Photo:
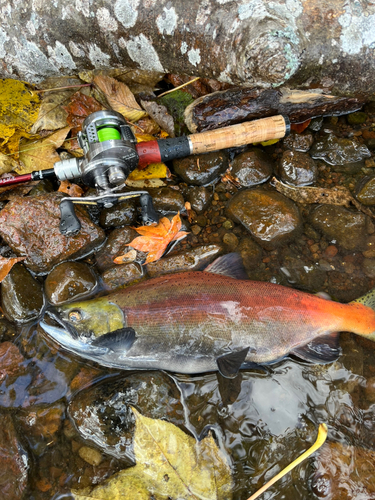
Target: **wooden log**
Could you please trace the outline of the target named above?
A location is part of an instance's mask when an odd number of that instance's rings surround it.
[[[185,111],[185,122],[191,132],[199,132],[205,130],[210,130],[262,117],[280,114],[287,115],[292,123],[300,123],[317,116],[337,116],[356,111],[363,106],[365,99],[356,97],[349,98],[323,94],[311,91],[291,91],[287,89],[257,89],[233,88],[228,90],[215,92],[199,98],[187,107]]]
[[[33,0],[29,2],[7,2],[3,0],[1,4],[0,51],[1,61],[1,76],[24,79],[35,83],[48,76],[60,74],[75,74],[84,69],[108,67],[134,67],[149,70],[214,78],[233,84],[254,87],[272,88],[287,84],[291,88],[321,88],[347,95],[362,93],[370,96],[375,90],[375,66],[373,62],[373,45],[375,41],[375,2],[347,0],[203,0],[66,0]]]

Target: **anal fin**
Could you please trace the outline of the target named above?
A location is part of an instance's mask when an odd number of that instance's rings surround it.
[[[327,364],[337,360],[341,353],[341,349],[339,345],[339,332],[335,332],[328,335],[320,336],[314,339],[305,345],[299,346],[293,349],[290,353],[306,361],[321,364]]]

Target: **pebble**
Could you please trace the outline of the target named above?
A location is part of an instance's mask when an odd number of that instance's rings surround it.
[[[282,181],[288,184],[299,186],[304,186],[314,184],[317,179],[317,166],[315,162],[308,154],[301,152],[288,150],[284,152],[280,160],[278,167],[278,173]]]
[[[368,118],[368,115],[365,113],[360,111],[356,111],[358,112],[351,113],[346,116],[348,123],[352,125],[362,124],[365,123]]]
[[[128,244],[139,235],[135,230],[129,227],[115,228],[110,234],[104,247],[96,253],[95,257],[96,265],[99,271],[103,273],[105,271],[117,265],[113,262],[113,258],[123,255],[129,251]]]
[[[86,295],[92,291],[96,286],[97,282],[95,275],[88,265],[80,262],[66,262],[60,264],[53,269],[47,277],[44,284],[45,292],[47,300],[52,304],[60,304],[73,298],[78,298]]]
[[[283,141],[284,146],[289,149],[300,152],[308,152],[311,147],[314,141],[313,135],[309,132],[305,132],[301,134],[291,131],[290,135],[286,137]]]
[[[228,154],[224,151],[223,151],[209,153],[189,156],[185,158],[173,160],[173,167],[175,174],[179,175],[184,181],[190,184],[201,186],[206,185],[213,181],[226,171],[229,165],[229,159]]]
[[[144,277],[142,266],[135,263],[129,263],[127,264],[117,265],[105,271],[101,276],[105,290],[110,291],[118,289],[128,285],[133,284],[138,281]]]
[[[93,448],[87,446],[83,446],[79,448],[78,453],[79,455],[84,461],[93,466],[99,466],[103,459],[103,457],[101,453],[97,450]]]
[[[235,250],[239,243],[239,241],[236,235],[232,233],[225,233],[225,234],[223,237],[223,242],[228,248],[226,249],[231,252]]]
[[[136,220],[137,216],[136,202],[132,199],[117,204],[111,208],[105,209],[101,211],[99,222],[101,227],[105,229],[133,224]]]
[[[190,203],[192,209],[196,212],[201,212],[207,208],[211,199],[212,195],[208,189],[203,186],[194,186],[189,189],[187,196],[187,199]]]
[[[173,189],[169,187],[162,187],[164,188],[150,189],[149,192],[153,199],[153,205],[156,211],[165,212],[176,212],[181,211],[185,209],[185,201],[183,196],[179,190]]]
[[[332,134],[328,134],[325,138],[315,143],[311,149],[310,152],[311,157],[315,159],[320,159],[331,165],[344,165],[350,163],[355,163],[370,157],[372,156],[366,145],[360,143],[353,139],[343,138],[339,138]]]
[[[324,250],[323,257],[327,259],[331,259],[335,257],[337,255],[338,251],[337,247],[333,245],[330,245]]]
[[[270,191],[266,191],[258,188],[244,190],[239,192],[229,201],[227,209],[228,214],[231,218],[239,221],[251,234],[257,243],[267,250],[271,250],[280,245],[285,244],[293,240],[302,231],[302,220],[298,209],[295,203],[278,192]]]
[[[365,176],[358,183],[355,189],[356,199],[361,203],[367,206],[375,205],[375,177]]]
[[[252,187],[264,183],[272,176],[274,164],[270,157],[263,150],[254,147],[249,150],[242,153],[235,157],[230,170],[230,174],[244,187]]]

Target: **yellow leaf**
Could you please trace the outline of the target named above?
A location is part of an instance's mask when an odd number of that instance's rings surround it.
[[[134,439],[135,466],[119,472],[91,490],[73,491],[74,500],[96,499],[105,500],[148,500],[152,497],[156,500],[161,500],[182,498],[186,500],[232,500],[232,482],[230,468],[225,456],[217,446],[211,434],[199,442],[174,425],[163,420],[156,420],[143,416],[133,408],[136,419]]]
[[[94,82],[106,96],[108,102],[112,108],[114,110],[122,114],[129,121],[134,122],[147,115],[147,114],[139,105],[127,85],[108,76],[103,75],[99,75],[94,78]]]
[[[13,159],[12,156],[6,155],[0,153],[0,175],[10,172],[20,167],[16,160]]]
[[[26,83],[17,80],[9,79],[2,79],[0,82],[0,139],[3,144],[8,141],[10,137],[14,134],[15,130],[20,129],[28,131],[35,121],[36,121],[40,104],[40,99],[36,92]]]
[[[278,142],[280,140],[278,139],[271,139],[267,141],[263,141],[259,143],[258,141],[258,143],[254,143],[255,146],[261,144],[263,146],[269,146],[274,144]]]
[[[170,171],[164,163],[151,163],[146,168],[142,169],[136,169],[129,174],[128,180],[133,181],[149,179],[158,179],[163,178],[170,177]]]
[[[23,165],[16,169],[17,173],[22,174],[30,173],[31,171],[42,170],[53,168],[55,162],[60,160],[59,156],[56,151],[63,143],[71,127],[65,127],[42,139],[38,140],[26,140],[22,141],[22,145],[20,147],[20,160]]]
[[[35,134],[41,130],[56,130],[67,126],[67,120],[68,112],[61,106],[67,104],[74,91],[68,91],[65,90],[61,91],[54,91],[43,96],[37,119],[30,131]]]
[[[156,140],[157,139],[153,136],[149,134],[145,133],[141,134],[135,134],[135,136],[137,140],[138,143],[143,142],[147,142]]]
[[[163,187],[167,184],[160,179],[151,179],[137,180],[135,181],[128,178],[126,180],[126,185],[129,187],[136,189],[150,188],[154,188]]]

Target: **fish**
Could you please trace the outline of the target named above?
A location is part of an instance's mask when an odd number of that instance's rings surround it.
[[[340,356],[339,332],[349,331],[375,341],[375,290],[346,305],[315,295],[273,283],[248,280],[239,254],[231,253],[218,258],[203,271],[184,272],[156,277],[100,297],[49,308],[40,324],[43,330],[63,348],[81,357],[94,361],[103,366],[128,370],[163,370],[176,373],[193,374],[218,371],[226,378],[235,378],[240,369],[262,367],[279,361],[290,354],[311,363],[331,363]]]

